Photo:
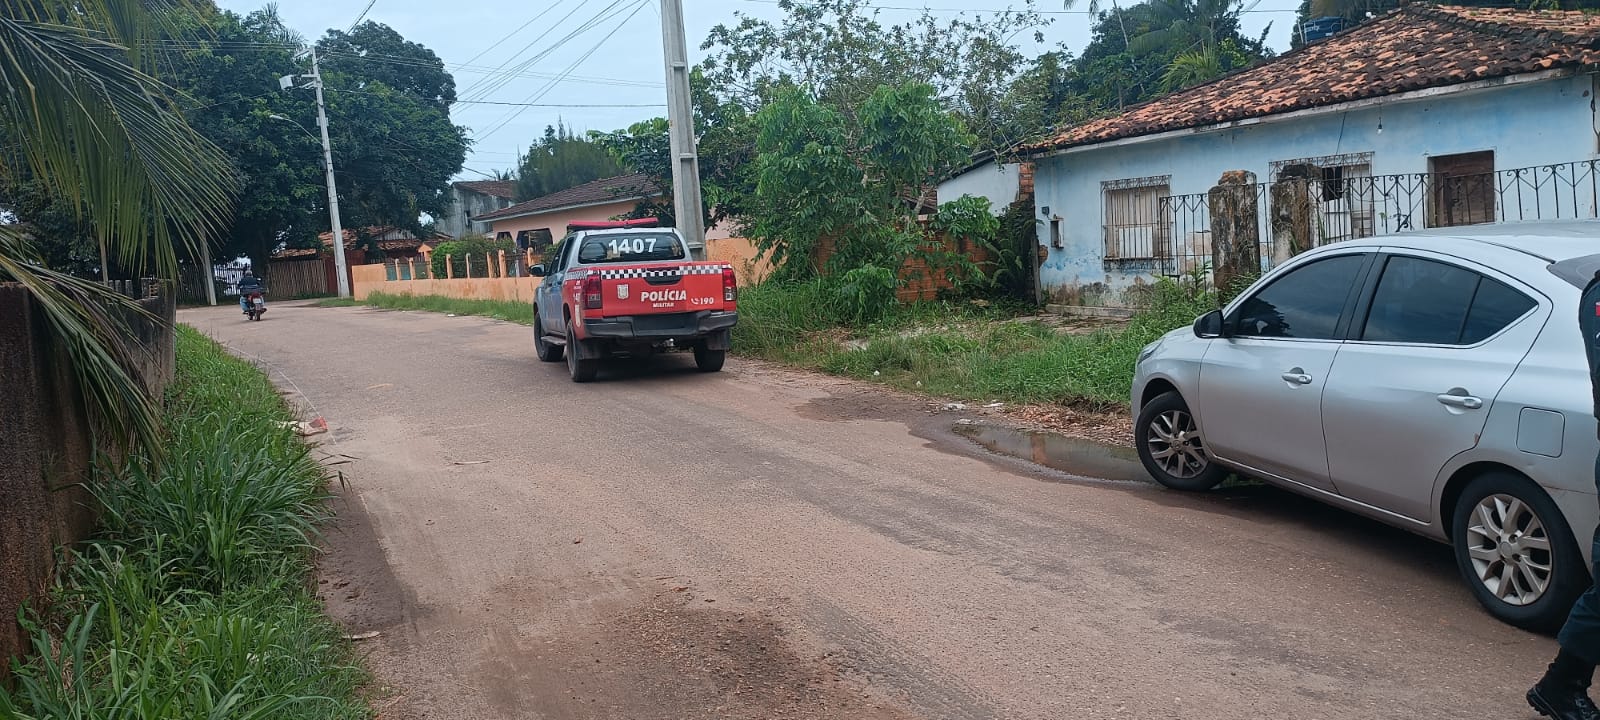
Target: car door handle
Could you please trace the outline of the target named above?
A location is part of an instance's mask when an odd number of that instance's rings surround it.
[[[1480,409],[1483,405],[1481,398],[1466,395],[1446,394],[1440,394],[1436,397],[1440,403],[1449,406],[1473,410]]]
[[[1299,368],[1281,374],[1281,379],[1287,382],[1298,385],[1307,385],[1313,382],[1313,377],[1305,373]]]

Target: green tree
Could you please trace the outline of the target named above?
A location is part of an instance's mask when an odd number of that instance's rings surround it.
[[[786,90],[757,114],[756,183],[748,204],[747,233],[776,265],[781,278],[807,278],[821,272],[843,276],[859,270],[858,276],[889,277],[917,250],[923,235],[907,199],[920,197],[929,184],[966,160],[974,138],[958,116],[942,107],[932,86],[915,83],[881,87],[862,103],[857,120],[797,89]],[[834,243],[828,266],[820,269],[813,262],[824,239]]]
[[[1163,93],[1194,82],[1202,82],[1248,66],[1270,56],[1262,36],[1253,39],[1241,36],[1239,15],[1242,10],[1241,0],[1150,0],[1130,6],[1119,6],[1099,16],[1089,44],[1078,58],[1077,89],[1101,107],[1118,109],[1154,98]]]
[[[148,47],[177,10],[207,14],[208,7],[180,0],[161,3],[109,0],[0,0],[0,137],[9,143],[0,154],[0,179],[33,183],[59,207],[68,209],[122,264],[171,278],[176,272],[180,247],[192,248],[219,231],[231,216],[233,173],[224,154],[188,125],[160,82],[149,71],[160,57]],[[116,440],[134,441],[152,452],[159,447],[151,395],[128,371],[132,360],[124,340],[128,331],[116,313],[131,306],[102,287],[43,266],[31,242],[28,219],[13,212],[10,220],[0,223],[0,281],[17,282],[32,295],[82,387],[87,407]]]
[[[238,173],[239,201],[234,216],[220,237],[214,239],[218,258],[247,256],[258,273],[265,278],[270,254],[282,241],[312,247],[317,233],[328,227],[325,205],[320,141],[310,135],[309,123],[295,124],[272,118],[313,118],[315,101],[305,92],[272,92],[276,77],[304,72],[291,55],[303,40],[285,26],[272,6],[242,17],[233,13],[218,13],[192,33],[196,38],[174,57],[165,79],[182,90],[195,107],[189,114],[192,127],[224,149]]]
[[[547,126],[543,137],[520,159],[518,171],[517,200],[526,200],[543,196],[595,180],[618,176],[627,172],[627,168],[619,158],[605,146],[588,138],[576,135],[562,124]]]
[[[744,200],[754,188],[753,169],[755,126],[753,116],[737,103],[723,100],[711,90],[704,74],[697,69],[691,73],[691,94],[694,113],[704,218],[707,227],[741,215]],[[666,225],[675,225],[672,191],[672,167],[667,119],[658,117],[631,125],[627,129],[606,133],[590,132],[591,140],[611,152],[624,165],[646,175],[666,193],[662,197],[642,199],[629,217],[656,217]]]
[[[331,31],[318,43],[319,52],[327,58],[323,66],[335,168],[338,172],[341,214],[344,227],[393,226],[421,233],[421,215],[441,216],[449,210],[449,180],[461,171],[468,145],[465,128],[452,124],[448,108],[455,98],[454,82],[432,50],[403,39],[389,27],[368,21],[351,33]],[[309,128],[313,116],[307,116],[302,124]]]
[[[789,87],[797,87],[847,116],[853,116],[879,87],[918,83],[930,85],[943,107],[957,112],[978,133],[981,146],[996,148],[1008,147],[1016,138],[1013,110],[998,94],[1028,63],[1013,41],[1017,34],[1032,31],[1036,37],[1049,22],[1028,4],[1023,10],[973,18],[938,19],[928,12],[904,24],[883,24],[868,0],[822,0],[818,2],[778,1],[786,16],[774,22],[735,13],[739,22],[715,26],[701,48],[710,52],[700,66],[720,99],[741,105],[748,112],[756,112]]]

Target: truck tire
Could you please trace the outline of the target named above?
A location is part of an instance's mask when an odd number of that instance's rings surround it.
[[[697,368],[700,372],[712,373],[720,371],[724,366],[726,355],[726,350],[708,350],[703,344],[695,346],[694,355]]]
[[[579,359],[577,339],[574,331],[569,321],[566,331],[567,344],[565,353],[570,376],[573,382],[580,383],[586,383],[594,380],[598,373],[599,361],[595,359]]]
[[[564,347],[549,342],[545,336],[545,330],[536,315],[534,329],[536,354],[542,362],[558,362],[563,359]]]

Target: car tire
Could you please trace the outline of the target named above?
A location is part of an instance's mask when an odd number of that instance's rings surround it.
[[[1451,515],[1451,541],[1459,571],[1477,600],[1493,616],[1511,625],[1535,632],[1553,632],[1562,627],[1574,602],[1592,582],[1572,530],[1558,507],[1544,490],[1524,476],[1509,472],[1490,472],[1473,479],[1463,490]],[[1542,591],[1532,592],[1540,580],[1546,585]]]
[[[534,328],[535,344],[536,353],[539,360],[550,363],[559,362],[563,359],[564,347],[549,342],[545,336],[545,331],[540,320],[536,316]]]
[[[1135,441],[1139,457],[1147,472],[1159,483],[1169,488],[1186,491],[1205,491],[1216,487],[1229,475],[1229,471],[1219,465],[1207,454],[1194,417],[1180,394],[1174,391],[1163,394],[1144,405],[1135,423]]]
[[[693,350],[697,369],[701,372],[710,373],[721,371],[725,363],[726,350],[711,350],[702,345],[696,345]]]
[[[577,339],[574,331],[569,321],[566,331],[566,337],[567,345],[565,354],[570,376],[573,382],[580,383],[592,382],[598,374],[599,364],[598,359],[579,359],[577,350]]]

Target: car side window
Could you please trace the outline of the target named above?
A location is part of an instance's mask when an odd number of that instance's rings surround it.
[[[1241,304],[1232,321],[1234,335],[1246,337],[1313,339],[1330,339],[1334,337],[1347,300],[1365,262],[1364,255],[1340,255],[1301,266],[1278,278]]]
[[[568,245],[568,239],[563,239],[560,243],[550,246],[541,261],[545,266],[549,274],[553,275],[559,272],[563,269],[560,264]]]
[[[1473,271],[1443,262],[1406,256],[1393,256],[1386,263],[1360,336],[1363,341],[1444,345],[1471,345],[1492,336],[1532,309],[1537,303],[1517,290]]]
[[[1454,344],[1458,342],[1481,276],[1470,270],[1439,262],[1413,257],[1395,256],[1389,258],[1382,272],[1360,340],[1368,341],[1431,344]]]

